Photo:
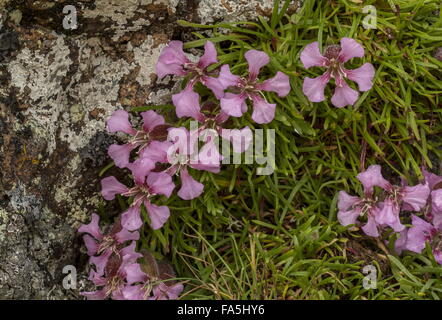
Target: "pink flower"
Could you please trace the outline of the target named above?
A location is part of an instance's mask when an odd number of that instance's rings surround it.
[[[190,117],[196,120],[201,123],[203,123],[207,120],[207,116],[202,113],[200,103],[199,101],[200,99],[199,95],[190,89],[186,89],[181,92],[172,96],[172,100],[176,108],[176,113],[178,117]],[[216,119],[217,123],[222,123],[226,121],[229,117],[228,115],[221,111],[218,115]]]
[[[379,225],[385,226],[389,226],[396,232],[400,232],[404,230],[405,226],[401,224],[399,217],[401,210],[414,211],[419,211],[423,209],[427,203],[427,201],[430,191],[427,184],[419,184],[415,186],[394,186],[388,191],[385,199],[381,205],[381,210],[376,220]]]
[[[188,90],[192,90],[194,86],[197,82],[200,82],[207,87],[212,90],[215,95],[218,99],[222,98],[224,94],[224,90],[217,78],[213,78],[207,70],[207,67],[218,62],[216,49],[213,43],[208,41],[204,44],[205,52],[198,62],[194,63],[187,58],[183,50],[183,43],[180,41],[171,41],[162,51],[156,66],[157,74],[160,79],[169,74],[184,76],[190,75],[190,79],[186,88]]]
[[[331,100],[333,105],[338,108],[354,104],[358,98],[359,94],[357,91],[350,88],[345,80],[347,78],[357,83],[360,91],[367,91],[371,89],[375,72],[374,68],[371,63],[366,63],[357,69],[351,70],[345,68],[344,63],[355,57],[364,57],[364,48],[352,38],[342,38],[339,45],[331,45],[326,48],[323,56],[320,52],[318,42],[314,42],[307,45],[301,53],[300,59],[306,69],[315,66],[326,68],[326,72],[322,75],[314,79],[306,77],[303,84],[303,92],[311,102],[320,102],[325,100],[324,93],[325,86],[331,78],[335,79],[336,88],[333,96]]]
[[[426,184],[419,184],[415,186],[406,186],[397,189],[397,194],[398,194],[397,198],[402,201],[403,207],[406,206],[409,211],[419,211],[424,208],[427,203],[428,198],[430,194],[430,187]]]
[[[438,217],[442,216],[442,187],[441,189],[437,189],[432,191],[431,194],[431,202],[432,212],[434,217],[438,216]]]
[[[116,110],[107,121],[107,128],[110,133],[119,132],[124,132],[132,137],[128,143],[122,145],[114,144],[109,147],[108,153],[118,167],[123,168],[128,166],[131,151],[138,147],[138,152],[140,152],[149,145],[152,141],[157,139],[166,134],[166,130],[169,126],[165,124],[164,118],[162,116],[151,110],[141,113],[144,122],[141,130],[135,130],[131,125],[129,121],[129,114],[123,110]]]
[[[183,285],[180,283],[175,284],[171,285],[167,285],[165,282],[161,282],[155,287],[153,289],[154,296],[154,300],[176,300],[184,289]]]
[[[422,172],[424,176],[425,180],[425,181],[428,185],[431,191],[435,190],[436,189],[442,188],[442,177],[427,171],[428,170],[422,169]]]
[[[388,226],[392,228],[396,232],[400,232],[404,230],[405,226],[401,223],[399,215],[400,213],[400,206],[397,200],[392,197],[388,197],[385,201],[380,203],[379,205],[381,209],[379,213],[375,216],[375,220],[378,226]]]
[[[390,183],[382,176],[381,171],[381,167],[378,165],[371,165],[365,171],[358,174],[357,177],[359,181],[363,184],[364,188],[364,194],[372,194],[375,186],[379,187],[385,190],[391,190],[392,187]]]
[[[123,290],[124,297],[129,300],[165,300],[178,299],[179,294],[184,290],[183,285],[172,280],[176,276],[171,266],[166,261],[158,261],[148,252],[144,250],[143,257],[139,264],[133,264],[127,268],[128,274],[127,281],[127,285]]]
[[[100,274],[92,270],[90,274],[89,279],[97,286],[102,288],[93,292],[82,292],[80,293],[89,300],[103,300],[110,297],[115,300],[124,300],[126,299],[123,294],[123,289],[127,286],[126,278],[129,278],[133,280],[137,278],[141,279],[142,274],[135,274],[135,271],[129,267],[137,261],[142,255],[134,251],[135,247],[135,241],[132,245],[122,250],[121,254],[111,256],[105,268],[104,274]]]
[[[362,198],[348,195],[345,191],[340,191],[339,195],[338,206],[339,210],[338,215],[338,219],[341,224],[345,226],[351,224],[355,224],[358,217],[367,216],[367,223],[361,229],[368,235],[374,237],[378,237],[379,235],[378,227],[381,225],[382,217],[386,214],[389,203],[387,203],[387,206],[383,205],[384,212],[381,212],[380,204],[378,198],[374,194],[374,187],[377,186],[387,191],[392,189],[392,185],[388,181],[384,179],[381,173],[381,167],[378,165],[371,165],[366,171],[362,172],[357,175],[358,180],[363,184],[364,190],[364,197]]]
[[[202,108],[199,101],[199,95],[192,91],[185,90],[180,93],[172,97],[176,110],[178,116],[190,116],[201,124],[198,128],[197,135],[201,137],[210,130],[225,139],[232,142],[234,151],[240,153],[248,149],[253,139],[253,134],[249,127],[247,126],[242,129],[225,129],[221,126],[230,118],[228,114],[221,110],[217,114],[215,111],[217,106],[212,103],[205,103]]]
[[[172,143],[168,141],[152,141],[150,144],[139,153],[139,158],[143,159],[147,158],[151,160],[155,163],[157,162],[165,164],[168,163],[168,150],[172,147]]]
[[[338,209],[339,207],[338,219],[343,226],[355,224],[358,217],[367,215],[367,224],[361,228],[367,235],[375,237],[379,236],[379,227],[390,227],[396,232],[401,232],[406,228],[401,222],[399,217],[401,210],[408,210],[419,211],[426,205],[430,190],[426,184],[419,184],[413,187],[407,186],[392,186],[382,175],[380,165],[371,165],[367,170],[357,175],[364,187],[364,197],[360,198],[349,195],[342,190],[339,194]],[[378,196],[374,195],[374,187],[376,186],[383,189],[384,200],[380,201]]]
[[[139,240],[139,232],[130,232],[121,226],[120,219],[115,222],[109,233],[103,235],[99,228],[99,216],[94,213],[91,221],[89,224],[80,226],[77,232],[86,233],[83,237],[86,246],[90,257],[90,262],[96,266],[97,272],[100,276],[103,272],[109,258],[113,254],[118,255],[124,244],[128,241]]]
[[[344,226],[352,225],[353,224],[357,224],[357,220],[359,217],[366,216],[367,218],[367,223],[361,227],[365,234],[374,237],[378,237],[379,235],[376,218],[379,214],[379,209],[377,205],[377,199],[371,195],[367,195],[363,198],[361,198],[347,194],[344,190],[339,192],[338,207],[338,221]]]
[[[152,198],[158,195],[170,196],[175,186],[172,181],[171,176],[163,172],[150,172],[141,168],[146,166],[144,162],[148,163],[151,159],[143,158],[137,163],[131,167],[132,173],[134,177],[135,186],[129,189],[112,176],[102,179],[101,183],[102,187],[101,193],[106,200],[113,200],[116,194],[120,194],[127,197],[133,197],[133,201],[130,207],[123,214],[121,218],[122,226],[130,231],[139,229],[143,223],[140,216],[140,208],[143,203],[149,215],[151,221],[151,225],[154,230],[161,228],[170,216],[170,212],[168,206],[159,206],[152,204]]]
[[[433,225],[414,215],[412,217],[412,227],[408,230],[405,248],[409,250],[417,253],[421,253],[425,247],[426,242],[429,242],[432,248],[432,251],[436,261],[440,264],[442,264],[442,225],[440,224]]]
[[[231,86],[236,93],[226,93],[221,100],[221,110],[232,117],[241,117],[247,110],[246,98],[252,99],[253,107],[252,119],[257,123],[261,124],[270,122],[274,119],[276,104],[270,104],[263,98],[262,91],[275,92],[280,97],[285,97],[290,91],[290,84],[288,76],[283,73],[278,71],[274,77],[263,82],[258,82],[258,75],[262,67],[268,64],[270,59],[265,52],[254,50],[249,50],[244,54],[249,66],[249,74],[247,78],[240,77],[232,74],[228,65],[223,65],[220,72],[219,80],[225,90]]]
[[[202,149],[200,153],[196,153],[195,147],[198,142],[198,135],[194,133],[190,133],[186,128],[182,127],[178,128],[173,128],[169,130],[169,141],[173,141],[171,147],[168,151],[168,161],[171,165],[165,172],[171,176],[179,174],[181,179],[181,187],[177,195],[184,200],[190,200],[195,198],[202,194],[204,188],[203,184],[197,181],[189,174],[188,169],[189,167],[197,170],[203,170],[218,173],[220,169],[220,156],[213,144],[209,141],[206,145],[209,145],[209,150],[204,150]],[[208,156],[206,155],[211,152],[216,152]]]
[[[399,236],[395,242],[394,247],[395,252],[399,255],[405,250],[407,250],[406,245],[407,244],[408,232],[409,229],[406,228],[399,233]]]
[[[168,282],[164,282],[160,279],[154,276],[145,274],[141,269],[139,264],[132,264],[129,268],[133,274],[137,275],[136,277],[127,277],[128,285],[122,290],[124,297],[128,300],[177,300],[184,288],[181,283],[172,283],[168,286]],[[138,275],[141,275],[139,278]]]

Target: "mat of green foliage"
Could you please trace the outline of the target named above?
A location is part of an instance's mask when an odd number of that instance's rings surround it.
[[[435,49],[442,46],[442,17],[440,0],[372,1],[319,0],[304,2],[299,10],[290,12],[291,1],[276,1],[272,16],[255,22],[224,23],[211,26],[197,25],[181,21],[198,40],[185,43],[185,48],[201,48],[207,38],[217,44],[219,65],[229,63],[234,74],[247,74],[244,52],[252,48],[265,51],[272,59],[266,70],[271,77],[278,69],[290,76],[292,90],[288,97],[281,99],[271,93],[265,93],[269,103],[277,103],[276,117],[270,124],[259,127],[276,130],[276,169],[273,175],[261,176],[256,174],[256,165],[224,165],[220,174],[202,173],[200,181],[206,185],[203,195],[189,202],[174,196],[167,201],[171,211],[171,219],[160,231],[144,228],[141,246],[171,261],[179,279],[186,283],[182,299],[439,299],[442,295],[442,267],[435,262],[430,250],[398,257],[388,244],[366,236],[357,229],[341,227],[336,218],[337,191],[357,192],[362,189],[355,176],[370,164],[380,164],[389,179],[397,180],[402,176],[414,182],[422,178],[421,165],[438,174],[442,156],[442,63],[433,57]],[[305,76],[317,76],[314,69],[304,70],[298,56],[306,44],[319,40],[320,47],[337,43],[343,37],[352,37],[365,46],[365,58],[348,67],[358,67],[364,62],[371,62],[376,70],[373,89],[362,94],[356,105],[338,109],[332,106],[329,98],[320,103],[310,103],[302,92],[302,82]],[[377,268],[377,289],[363,289],[364,269],[367,264]],[[364,29],[362,22],[367,15],[362,11],[365,5],[373,5],[377,12],[377,29]],[[177,123],[172,105],[137,108],[133,112],[154,108],[167,116],[170,123]],[[259,128],[250,118],[234,118],[237,127]],[[210,39],[203,35],[208,30],[212,31]],[[325,94],[332,97],[330,85]]]

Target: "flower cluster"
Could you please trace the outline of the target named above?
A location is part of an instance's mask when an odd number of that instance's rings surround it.
[[[146,260],[146,256],[135,251],[136,243],[140,236],[139,231],[144,223],[141,212],[146,212],[152,230],[160,229],[170,217],[169,207],[157,203],[171,196],[176,187],[177,179],[180,186],[177,195],[185,201],[199,197],[204,189],[204,185],[192,177],[193,170],[219,173],[223,157],[218,148],[218,139],[222,138],[229,142],[236,153],[245,152],[253,140],[250,127],[229,129],[224,127],[230,117],[242,117],[248,110],[248,100],[253,108],[251,119],[259,124],[270,123],[275,117],[276,104],[268,103],[263,92],[274,92],[280,97],[286,97],[291,90],[289,76],[279,71],[270,80],[259,77],[262,68],[269,64],[271,58],[264,52],[252,49],[246,52],[244,57],[248,64],[248,74],[237,75],[232,73],[229,65],[219,65],[216,48],[212,42],[206,41],[204,54],[195,62],[183,52],[183,42],[171,41],[161,52],[156,66],[157,74],[160,79],[168,75],[186,77],[186,84],[182,91],[172,96],[177,118],[189,117],[198,123],[197,128],[173,127],[165,122],[164,117],[151,110],[141,113],[142,125],[138,127],[131,124],[129,113],[123,110],[116,110],[107,121],[107,131],[127,135],[127,143],[110,145],[108,153],[118,168],[130,170],[132,181],[127,185],[120,182],[112,175],[101,180],[101,192],[104,199],[113,200],[117,194],[128,199],[129,206],[118,218],[109,232],[103,235],[98,226],[99,218],[95,213],[90,224],[81,226],[79,232],[83,233],[91,264],[95,266],[90,275],[90,280],[101,289],[83,294],[90,299],[170,299],[177,298],[183,288],[181,284],[167,285],[163,281],[171,278],[143,271],[143,263],[139,263],[140,258]],[[380,175],[380,167],[374,166],[358,176],[365,188],[365,196],[359,199],[341,191],[339,205],[339,219],[343,225],[354,224],[358,217],[366,216],[367,222],[362,228],[368,235],[379,236],[379,228],[390,226],[395,232],[401,232],[406,228],[400,223],[399,215],[400,209],[420,211],[424,206],[431,189],[426,185],[394,187]],[[316,102],[324,100],[324,89],[327,82],[334,77],[337,86],[331,102],[339,108],[357,101],[358,93],[347,85],[344,78],[356,81],[361,91],[370,90],[374,74],[374,67],[368,63],[355,70],[344,69],[343,64],[354,57],[363,57],[364,49],[353,39],[343,38],[340,45],[326,47],[324,55],[320,54],[317,42],[307,45],[300,57],[305,67],[320,66],[328,68],[323,75],[315,79],[305,78],[303,90],[310,100]],[[212,94],[203,101],[197,91],[197,84],[207,87]],[[373,191],[374,185],[384,189],[385,195],[380,199]],[[425,230],[435,235],[435,231],[426,225]]]
[[[103,289],[90,293],[83,294],[91,299],[103,299],[109,297],[120,299],[177,298],[182,289],[182,285],[169,286],[158,280],[159,278],[142,272],[138,261],[142,256],[135,251],[136,242],[139,238],[139,231],[143,224],[142,213],[145,208],[152,230],[160,229],[166,222],[171,214],[168,206],[157,204],[164,197],[169,198],[175,189],[174,177],[179,177],[180,185],[177,195],[184,200],[190,200],[200,196],[205,186],[191,176],[192,170],[206,171],[214,173],[219,173],[223,156],[219,153],[217,139],[221,138],[230,142],[234,151],[240,153],[248,149],[252,140],[252,131],[247,127],[240,129],[228,129],[223,127],[230,117],[241,117],[247,110],[247,98],[253,102],[252,119],[258,123],[268,123],[274,119],[276,105],[268,103],[263,95],[262,91],[272,91],[282,97],[289,93],[290,87],[288,76],[280,72],[270,79],[259,81],[258,76],[262,67],[268,64],[270,60],[266,53],[251,49],[244,54],[249,66],[249,74],[245,77],[232,74],[228,65],[223,65],[218,71],[209,68],[218,62],[216,49],[213,43],[208,41],[205,45],[205,52],[197,62],[192,62],[183,51],[183,43],[179,41],[172,41],[162,51],[156,66],[159,79],[167,75],[186,76],[188,81],[183,91],[171,97],[178,117],[191,117],[199,123],[198,128],[189,130],[184,127],[173,127],[165,122],[164,117],[151,110],[140,113],[143,121],[140,129],[131,125],[129,113],[123,110],[116,110],[107,121],[107,130],[112,133],[120,132],[128,136],[126,144],[114,144],[109,147],[108,153],[117,167],[130,171],[133,182],[127,186],[119,181],[112,175],[101,180],[101,193],[104,199],[112,200],[118,195],[127,198],[130,205],[120,216],[112,229],[107,235],[103,235],[98,228],[98,216],[94,213],[91,224],[80,226],[79,232],[87,233],[83,237],[87,247],[91,263],[96,269],[91,271],[90,280]],[[199,94],[194,90],[197,83],[201,83],[213,92],[213,99],[208,99],[201,103]],[[157,280],[157,285],[151,286]]]
[[[442,177],[436,175],[423,170],[425,181],[414,186],[408,186],[404,180],[401,186],[394,186],[382,176],[380,165],[372,165],[365,171],[357,175],[357,179],[363,184],[364,193],[363,197],[352,196],[344,191],[339,191],[338,208],[338,221],[345,226],[356,224],[363,224],[361,228],[365,234],[378,238],[383,230],[390,228],[399,235],[395,245],[396,251],[400,253],[405,250],[421,253],[425,247],[425,243],[429,242],[433,250],[434,257],[438,263],[442,264]],[[407,212],[412,212],[412,227],[408,229],[401,223],[401,216],[405,217]],[[421,213],[424,219],[417,217],[417,213]]]
[[[181,76],[185,75],[190,77],[185,89],[171,98],[176,108],[177,117],[191,117],[203,123],[208,120],[201,112],[198,94],[194,92],[194,85],[199,82],[211,89],[220,103],[221,110],[217,116],[220,123],[226,121],[229,116],[240,117],[247,111],[246,99],[250,99],[253,103],[252,119],[258,124],[269,123],[274,119],[276,104],[269,104],[263,96],[262,91],[271,91],[277,93],[279,97],[285,97],[290,91],[290,84],[288,76],[278,70],[274,77],[261,82],[257,79],[261,69],[270,62],[269,56],[264,52],[256,50],[250,50],[245,53],[245,58],[248,63],[248,76],[244,77],[232,74],[228,64],[221,66],[217,79],[213,77],[216,71],[210,73],[206,70],[210,65],[218,63],[216,50],[212,42],[207,41],[205,45],[205,52],[198,62],[194,63],[189,60],[183,51],[183,44],[179,41],[172,41],[161,53],[157,66],[157,73],[160,78],[168,74]]]
[[[412,227],[403,231],[400,235],[395,244],[395,248],[399,255],[404,250],[408,250],[417,253],[421,253],[428,242],[432,250],[435,260],[442,265],[442,177],[423,170],[426,185],[429,187],[430,193],[427,203],[423,210],[423,219],[415,215],[412,216]]]
[[[95,270],[91,270],[89,278],[96,286],[101,288],[93,292],[82,292],[81,294],[91,300],[101,300],[111,297],[115,300],[153,300],[176,299],[183,289],[182,284],[178,284],[167,282],[160,282],[157,277],[141,270],[146,261],[146,257],[135,251],[136,242],[139,238],[139,231],[131,232],[123,227],[119,219],[115,222],[110,231],[104,234],[100,231],[99,224],[99,216],[93,213],[91,222],[87,225],[82,225],[78,231],[82,233],[85,233],[83,237],[90,257],[90,263],[95,266]],[[174,274],[163,276],[162,280],[174,278]],[[141,265],[137,262],[141,257],[144,261]]]
[[[160,229],[171,215],[168,206],[157,206],[152,202],[160,196],[170,197],[175,187],[172,177],[180,175],[181,187],[177,193],[181,199],[190,200],[200,196],[204,188],[203,184],[195,180],[189,172],[189,168],[218,173],[223,156],[218,152],[217,138],[221,137],[231,142],[235,152],[243,152],[248,148],[252,139],[252,131],[247,127],[240,129],[227,129],[222,127],[230,116],[240,117],[247,109],[245,98],[253,100],[254,110],[252,117],[257,123],[269,123],[274,117],[275,105],[267,103],[262,96],[262,91],[274,91],[280,96],[286,96],[290,90],[289,80],[285,74],[278,72],[274,78],[259,82],[258,75],[261,68],[270,62],[268,54],[253,49],[246,52],[245,57],[249,64],[249,74],[246,79],[232,74],[228,65],[223,65],[219,72],[208,71],[208,67],[218,62],[214,44],[208,40],[205,45],[205,52],[198,62],[192,62],[183,51],[183,43],[179,41],[172,41],[161,52],[157,65],[157,75],[161,78],[169,74],[189,77],[185,90],[172,96],[178,117],[191,117],[200,124],[199,129],[188,131],[185,127],[175,128],[167,124],[162,116],[153,111],[142,112],[143,124],[140,130],[134,129],[129,121],[129,114],[123,110],[116,111],[107,122],[109,132],[122,132],[130,136],[129,142],[122,145],[111,145],[108,153],[118,167],[130,169],[135,183],[130,187],[125,186],[112,176],[102,180],[102,195],[107,200],[112,200],[118,194],[133,199],[130,207],[122,214],[121,223],[123,227],[130,231],[138,230],[143,224],[140,214],[142,205],[146,208],[153,229]],[[198,81],[212,91],[219,104],[209,100],[201,105],[199,94],[193,90]],[[130,163],[130,154],[135,150],[137,158]],[[203,145],[199,150],[198,143],[202,141]],[[239,136],[245,139],[235,139]]]

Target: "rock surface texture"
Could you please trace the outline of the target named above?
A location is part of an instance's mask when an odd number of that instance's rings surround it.
[[[91,213],[101,205],[112,215],[113,209],[105,205],[99,193],[99,173],[109,161],[105,150],[116,139],[105,131],[105,120],[115,110],[149,105],[170,103],[170,95],[179,88],[170,76],[158,82],[155,73],[155,63],[161,50],[170,39],[187,39],[190,30],[179,27],[175,22],[180,19],[201,23],[250,19],[271,12],[272,1],[260,0],[200,0],[79,0],[75,2],[78,27],[67,31],[63,26],[63,8],[72,1],[14,1],[0,0],[0,262],[0,299],[78,299],[80,291],[89,289],[86,272],[87,261],[81,238],[76,232],[79,225],[89,221]],[[63,269],[67,264],[77,267],[78,277],[77,289],[63,289]]]

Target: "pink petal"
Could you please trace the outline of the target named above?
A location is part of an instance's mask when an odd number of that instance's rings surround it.
[[[305,78],[303,84],[303,92],[308,98],[311,102],[320,102],[324,100],[325,99],[324,94],[325,87],[329,81],[330,79],[330,74],[331,73],[327,72],[322,75],[313,79],[308,77]]]
[[[363,226],[361,228],[364,232],[367,235],[373,237],[378,237],[379,235],[379,234],[376,222],[374,218],[370,214],[368,217],[367,223]]]
[[[164,283],[160,283],[155,287],[153,288],[153,292],[156,299],[157,300],[173,300],[178,299],[179,294],[181,293],[184,288],[182,284],[177,284],[173,286],[168,286]]]
[[[155,287],[153,289],[153,293],[155,300],[167,300],[167,287],[164,283],[160,283]]]
[[[112,133],[120,131],[126,133],[130,135],[135,135],[137,131],[133,129],[129,121],[129,115],[126,111],[122,110],[116,110],[108,120],[107,123],[107,130]]]
[[[170,300],[174,300],[178,299],[179,296],[184,289],[184,286],[180,283],[179,283],[172,286],[168,286],[169,290],[168,288],[167,294]]]
[[[235,117],[240,117],[242,116],[244,112],[243,110],[247,110],[247,106],[245,100],[247,96],[245,95],[247,94],[226,94],[221,100],[220,102],[222,111],[226,113],[227,115]]]
[[[357,83],[358,85],[359,91],[367,91],[371,89],[373,85],[373,79],[375,74],[375,70],[372,64],[368,63],[365,63],[360,67],[356,69],[351,70],[345,69],[345,71],[347,78]]]
[[[87,233],[91,235],[96,239],[100,241],[102,240],[103,236],[99,228],[99,216],[93,212],[91,221],[88,225],[84,224],[83,225],[79,227],[78,232],[81,233]]]
[[[412,222],[413,226],[408,231],[406,248],[411,251],[418,253],[421,253],[424,248],[429,235],[432,231],[434,229],[433,226],[420,218],[412,214]]]
[[[115,234],[115,237],[118,243],[121,244],[127,241],[138,241],[140,236],[138,231],[134,232],[131,232],[125,228],[121,228],[123,229],[119,232]]]
[[[413,227],[424,229],[428,231],[428,233],[430,233],[429,231],[434,227],[429,223],[415,215],[412,215],[412,223]]]
[[[222,86],[224,90],[228,88],[229,87],[233,87],[237,86],[240,79],[240,77],[232,74],[230,70],[230,66],[226,64],[221,67],[220,72],[218,79],[219,82]]]
[[[253,103],[253,109],[252,118],[256,123],[261,124],[267,123],[271,122],[274,118],[275,116],[276,104],[271,104],[269,103],[260,96],[256,95],[251,95],[251,96]]]
[[[107,279],[102,275],[104,274],[99,274],[99,273],[92,269],[91,268],[88,278],[88,280],[92,281],[96,286],[105,286],[107,282]]]
[[[182,65],[176,64],[166,64],[161,61],[158,61],[156,67],[156,72],[158,76],[159,79],[161,79],[167,75],[170,74],[180,76],[184,76],[188,73],[183,69]]]
[[[383,178],[381,171],[381,167],[378,165],[372,165],[367,168],[367,170],[357,175],[358,180],[363,184],[364,188],[364,192],[367,194],[372,194],[374,185],[382,188],[385,190],[391,190],[391,185],[388,181]]]
[[[167,154],[168,150],[172,147],[172,143],[168,141],[151,141],[148,146],[142,150],[139,154],[140,158],[149,158],[153,161],[155,162],[166,163],[168,162],[167,158]]]
[[[433,255],[435,259],[438,264],[442,265],[442,253],[440,249],[434,248],[432,251]]]
[[[433,211],[432,214],[434,215],[432,219],[432,222],[435,227],[440,231],[442,231],[442,213],[440,212],[435,212],[433,207]]]
[[[239,153],[241,153],[249,149],[251,142],[252,144],[253,138],[253,134],[249,127],[248,126],[240,130],[236,129],[222,129],[221,134],[221,136],[225,139],[229,141],[231,141],[233,148],[234,152]]]
[[[114,199],[116,194],[122,194],[128,192],[129,190],[126,186],[119,182],[114,176],[110,176],[105,178],[101,180],[101,185],[102,189],[101,193],[104,199],[108,200],[112,200]]]
[[[168,132],[168,141],[172,142],[172,148],[167,149],[168,156],[172,156],[177,153],[179,154],[188,155],[192,153],[190,146],[190,135],[187,129],[183,127],[178,128],[170,128]],[[170,163],[172,159],[168,159]]]
[[[150,191],[154,194],[162,194],[169,198],[175,186],[172,180],[171,176],[164,172],[152,172],[148,175],[147,179],[147,183],[149,186]]]
[[[380,225],[386,225],[391,227],[395,232],[399,232],[405,229],[405,226],[401,224],[399,217],[400,208],[395,202],[388,198],[384,202],[381,210],[376,216],[376,223]]]
[[[410,205],[406,203],[403,203],[401,209],[404,211],[414,211],[413,207]]]
[[[144,183],[148,174],[155,168],[155,162],[151,159],[147,157],[139,157],[137,160],[127,166],[131,171],[135,181],[139,185]]]
[[[180,75],[182,76],[186,74],[185,70],[183,68],[183,64],[190,62],[186,56],[183,50],[183,43],[180,41],[171,41],[162,51],[156,66],[156,70],[157,74],[160,79],[169,74]]]
[[[202,120],[203,116],[200,111],[201,107],[199,101],[199,95],[190,88],[186,88],[186,89],[177,94],[172,95],[172,99],[173,103],[176,108],[176,113],[179,118],[184,117],[191,117],[197,120]]]
[[[360,201],[360,198],[356,196],[352,196],[348,194],[348,193],[344,191],[340,191],[339,193],[338,204],[338,209],[341,211],[346,211],[355,205],[356,203]]]
[[[340,42],[341,47],[341,51],[339,55],[339,61],[342,62],[346,62],[351,59],[355,57],[363,57],[364,55],[364,50],[362,46],[357,42],[354,39],[343,37]]]
[[[357,218],[360,216],[361,210],[360,208],[354,208],[356,209],[346,211],[342,210],[338,211],[338,213],[337,218],[341,225],[346,226],[354,224],[358,223],[357,222]]]
[[[402,197],[403,202],[409,205],[413,208],[414,211],[418,211],[422,209],[427,203],[428,198],[430,194],[430,190],[428,186],[429,185],[420,184],[412,187],[407,186],[403,188],[403,199]]]
[[[430,190],[433,190],[437,185],[441,184],[442,187],[442,177],[427,171],[428,170],[422,169],[422,172],[424,176],[425,180],[425,181],[429,186]]]
[[[180,190],[178,191],[178,195],[181,199],[186,200],[190,200],[200,196],[203,191],[204,187],[204,185],[194,179],[189,175],[188,171],[185,167],[184,169],[182,169],[180,174],[181,176],[181,185],[182,183]]]
[[[338,108],[345,107],[343,106],[349,105],[353,105],[357,100],[359,96],[359,93],[355,90],[349,87],[347,83],[343,80],[340,85],[336,86],[334,94],[332,97],[331,101],[334,106]]]
[[[174,144],[167,150],[168,156],[168,161],[170,162],[176,153],[183,155],[189,155],[195,152],[196,143],[198,142],[198,135],[191,135],[188,130],[184,126],[179,128],[173,128],[169,129],[168,134],[168,141],[170,141]]]
[[[200,59],[198,63],[198,67],[202,69],[204,69],[210,65],[218,62],[217,56],[217,52],[215,46],[211,41],[207,41],[204,46],[205,52],[203,56]]]
[[[306,69],[307,69],[314,66],[323,66],[326,64],[327,60],[320,52],[318,43],[317,41],[307,45],[301,53],[300,57],[301,61]]]
[[[141,285],[129,285],[124,288],[123,287],[122,293],[126,300],[144,300],[144,295],[145,291],[143,289],[143,285],[139,284]]]
[[[124,269],[125,266],[134,263],[136,263],[138,259],[142,257],[142,254],[139,253],[135,251],[136,246],[136,242],[132,240],[132,243],[119,251],[120,255],[123,257],[123,261],[121,266],[119,267]]]
[[[99,256],[91,256],[89,260],[89,263],[95,265],[97,272],[98,275],[103,275],[104,271],[110,256],[112,253],[112,251],[110,250],[106,250],[104,253]]]
[[[130,154],[134,147],[132,144],[126,144],[120,145],[116,144],[112,144],[109,148],[108,150],[108,154],[112,159],[117,167],[122,168],[126,168],[129,163]]]
[[[149,132],[153,130],[156,126],[160,125],[165,124],[165,121],[163,116],[158,114],[154,111],[152,110],[148,110],[148,111],[140,113],[143,119],[143,129],[145,132]]]
[[[131,285],[138,282],[143,282],[147,281],[148,277],[147,276],[141,269],[140,265],[137,263],[133,263],[124,267],[124,268],[126,275],[126,279],[128,284]]]
[[[84,242],[86,247],[88,251],[87,254],[90,256],[92,256],[96,254],[98,250],[99,246],[95,239],[88,234],[85,234],[83,237]]]
[[[408,229],[404,229],[404,230],[400,232],[399,236],[395,242],[394,246],[395,250],[395,252],[399,255],[405,250],[407,250],[406,246],[408,238]]]
[[[277,93],[279,97],[285,97],[289,93],[291,89],[290,84],[289,77],[285,74],[279,71],[278,71],[274,77],[266,80],[262,83],[258,84],[257,87],[258,90],[269,91]]]
[[[432,206],[432,213],[438,215],[442,215],[442,189],[437,189],[431,192]]]
[[[169,207],[165,206],[158,206],[154,205],[149,202],[145,203],[150,219],[151,219],[151,223],[152,229],[156,230],[161,228],[168,219],[170,215]]]
[[[189,62],[189,60],[186,56],[183,50],[183,43],[180,41],[175,41],[177,40],[173,41],[170,41],[168,45],[164,48],[160,54],[160,58],[159,59],[168,64],[174,63],[177,64],[184,64],[188,62]]]
[[[214,138],[215,137],[211,136],[208,141],[204,144],[199,153],[197,159],[191,159],[190,163],[193,164],[197,164],[197,163],[205,165],[215,166],[219,165],[220,161],[222,161],[223,157],[219,152],[219,141],[218,137]]]
[[[261,68],[269,63],[270,60],[269,57],[265,52],[251,49],[253,50],[251,50],[247,51],[244,56],[248,63],[249,67],[249,80],[254,81],[252,80],[256,80]]]
[[[137,206],[131,206],[122,214],[121,219],[121,223],[122,227],[130,231],[138,230],[143,224],[143,222],[140,216],[140,208]]]
[[[220,82],[218,78],[215,78],[207,76],[203,76],[201,79],[201,82],[214,93],[217,99],[221,99],[224,95],[224,89],[225,91],[224,85]]]

